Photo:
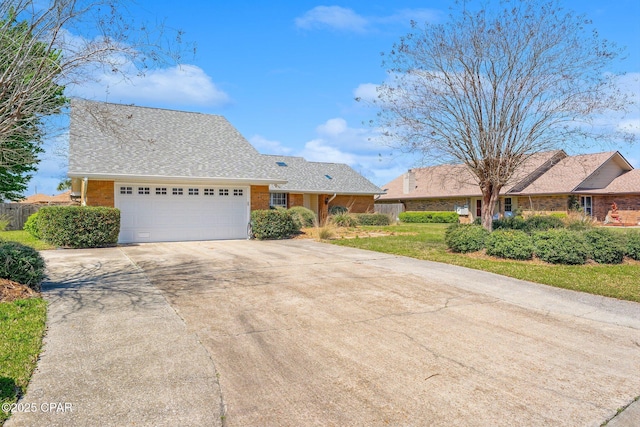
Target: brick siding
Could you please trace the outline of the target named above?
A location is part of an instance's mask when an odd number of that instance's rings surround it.
[[[374,212],[374,196],[358,196],[340,195],[335,198],[330,202],[329,207],[334,206],[344,206],[350,209],[350,212],[355,213],[361,213]]]
[[[88,206],[95,206],[114,207],[114,181],[89,180],[87,186],[86,201]]]
[[[408,200],[404,203],[406,211],[455,211],[455,206],[463,206],[468,204],[468,199],[464,198],[458,198],[450,199],[426,199]],[[471,206],[469,206],[470,210]]]
[[[611,209],[611,205],[615,202],[618,208],[618,213],[622,223],[630,225],[638,225],[640,222],[640,194],[636,195],[618,195],[594,196],[592,197],[593,209],[593,215],[599,221],[604,221],[607,215]]]
[[[287,204],[288,202],[288,208],[294,207],[295,206],[304,206],[304,198],[303,194],[297,194],[289,193],[288,195],[288,199]]]
[[[269,186],[251,186],[251,211],[256,210],[264,210],[269,209],[270,201]]]
[[[568,208],[568,195],[563,195],[559,196],[549,196],[527,197],[517,197],[517,206],[524,211],[545,212],[567,212]]]

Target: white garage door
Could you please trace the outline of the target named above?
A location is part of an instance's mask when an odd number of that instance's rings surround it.
[[[143,184],[115,183],[115,206],[121,210],[121,228],[119,239],[120,243],[141,242],[231,239],[246,238],[249,219],[249,187],[220,186],[212,185],[203,186],[168,184]]]

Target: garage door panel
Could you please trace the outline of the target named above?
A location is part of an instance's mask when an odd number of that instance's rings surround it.
[[[115,205],[121,210],[121,232],[118,240],[123,243],[128,242],[200,240],[246,238],[248,219],[249,188],[244,187],[221,187],[182,185],[148,185],[122,184],[116,183]],[[227,189],[228,195],[219,195],[219,188]],[[182,188],[183,195],[174,194],[173,190]],[[209,193],[205,195],[205,187]],[[210,195],[214,187],[214,195]],[[120,191],[124,187],[124,194]],[[238,195],[234,195],[234,188]]]

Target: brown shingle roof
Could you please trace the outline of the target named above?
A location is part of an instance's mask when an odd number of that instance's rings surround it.
[[[480,197],[481,192],[476,178],[466,166],[459,164],[453,165],[449,164],[423,168],[411,169],[408,173],[414,173],[415,183],[408,193],[404,192],[405,173],[381,188],[386,189],[386,194],[380,197],[380,200],[394,200],[412,198]],[[503,193],[508,191],[515,185],[531,176],[537,176],[548,162],[566,155],[562,150],[533,154],[522,166],[512,179],[512,184],[503,189]]]
[[[616,153],[616,151],[608,152],[573,156],[564,158],[537,179],[517,193],[531,195],[540,194],[547,194],[570,193]]]
[[[640,193],[640,169],[634,169],[623,174],[614,179],[608,186],[602,189],[590,190],[589,193],[606,194],[631,193]]]
[[[56,203],[54,204],[71,203],[71,198],[70,196],[71,192],[70,190],[63,193],[55,195],[48,195],[40,193],[29,196],[24,199],[19,201],[19,203],[36,204],[41,204]]]

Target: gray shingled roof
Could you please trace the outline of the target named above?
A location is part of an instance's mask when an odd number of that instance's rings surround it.
[[[328,194],[361,194],[365,195],[383,194],[382,190],[369,181],[349,166],[345,164],[314,162],[310,162],[300,157],[263,155],[273,166],[282,161],[287,166],[276,166],[280,177],[287,180],[286,184],[270,185],[270,191]]]
[[[74,99],[71,105],[69,176],[113,178],[168,178],[242,180],[248,182],[277,183],[283,182],[273,163],[268,161],[222,116],[98,102]]]

